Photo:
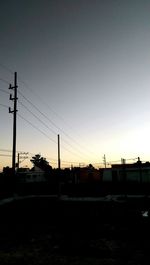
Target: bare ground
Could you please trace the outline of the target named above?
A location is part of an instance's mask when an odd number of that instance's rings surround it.
[[[67,265],[71,264],[76,265],[86,265],[90,264],[101,265],[111,265],[115,264],[120,265],[132,264],[139,265],[150,264],[150,238],[149,219],[141,218],[123,218],[113,217],[112,213],[102,218],[96,214],[95,216],[91,215],[86,216],[81,214],[80,210],[78,215],[71,216],[73,206],[71,205],[64,210],[61,204],[61,211],[55,206],[48,215],[48,205],[44,208],[40,201],[36,207],[30,204],[30,207],[25,204],[13,205],[1,208],[0,245],[0,264],[5,265],[27,265],[56,264]]]

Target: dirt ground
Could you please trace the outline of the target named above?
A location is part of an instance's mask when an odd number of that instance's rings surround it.
[[[109,264],[148,264],[150,260],[150,241],[148,237],[129,235],[125,227],[123,232],[121,231],[116,231],[116,228],[109,225],[103,227],[102,233],[97,233],[90,231],[80,231],[81,227],[78,231],[71,232],[64,229],[64,231],[60,231],[57,227],[50,227],[46,224],[44,228],[39,225],[27,231],[25,227],[20,225],[12,231],[9,231],[10,227],[1,234],[0,263],[5,265],[12,264],[21,264],[25,265],[36,264],[36,265],[45,264]]]
[[[112,214],[102,218],[96,214],[95,216],[81,214],[81,212],[75,216],[71,216],[71,207],[69,215],[69,208],[64,210],[61,204],[61,211],[58,215],[58,209],[55,204],[55,219],[53,210],[48,215],[48,205],[44,208],[41,202],[36,207],[30,204],[30,212],[29,209],[29,205],[23,204],[7,206],[1,209],[0,236],[0,264],[3,265],[33,265],[52,264],[71,265],[69,264],[77,265],[81,264],[82,265],[93,264],[98,265],[114,265],[112,264],[124,265],[129,264],[142,265],[150,263],[150,237],[149,218],[134,218],[131,216],[132,220],[123,218],[118,219],[117,217],[113,218]],[[38,216],[36,215],[38,211]]]

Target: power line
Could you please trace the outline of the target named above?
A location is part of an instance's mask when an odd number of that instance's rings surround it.
[[[46,118],[58,129],[62,131],[64,135],[66,135],[68,138],[73,139],[60,128],[51,120],[43,113],[29,100],[20,92],[20,93],[33,107],[37,110]],[[33,127],[39,131],[43,134],[49,139],[53,141],[50,137],[49,137],[42,131],[38,128],[23,117],[20,114],[19,116],[27,122]],[[42,121],[22,103],[21,103],[29,112],[41,122],[50,130],[55,134],[56,132],[54,131],[49,127]],[[9,84],[9,82],[1,78],[0,79],[0,80],[8,84]],[[11,70],[4,66],[2,67],[4,68],[10,72],[13,73]],[[66,149],[69,152],[73,154],[76,154],[72,152],[65,147],[62,148]],[[7,94],[9,94],[9,93],[2,89],[1,90],[1,91]],[[65,143],[72,147],[67,141],[63,140]],[[3,104],[0,105],[7,108],[7,106]]]
[[[18,116],[29,124],[34,128],[40,132],[45,136],[51,141],[55,143],[56,144],[58,143],[55,141],[46,134],[44,132],[34,125],[29,121],[23,117],[19,114],[18,115]]]
[[[70,125],[68,125],[68,124],[64,119],[64,118],[57,113],[44,101],[43,100],[40,96],[27,85],[27,83],[21,80],[20,80],[25,86],[29,91],[33,93],[33,95],[35,95],[41,100],[39,101],[43,101],[43,104],[47,106],[50,110],[51,111],[61,120],[71,129],[72,129]],[[64,134],[78,145],[81,146],[82,149],[84,147],[82,146],[71,137],[67,134],[60,128],[55,124],[53,122],[54,127],[55,125],[57,129],[61,130]],[[90,152],[94,154],[94,153],[88,150],[88,152]],[[85,147],[84,148],[85,150]]]
[[[1,154],[0,155],[0,156],[9,157],[11,157],[11,155]]]
[[[20,93],[29,103],[34,105],[34,108],[35,106],[37,110],[46,118],[60,131],[69,138],[82,149],[86,149],[88,152],[89,153],[93,154],[97,156],[97,154],[89,150],[87,150],[89,149],[83,146],[71,137],[59,127],[50,119],[43,113],[41,113],[35,105],[30,101],[20,92]],[[63,118],[59,115],[44,101],[42,99],[37,93],[34,93],[36,92],[32,90],[31,87],[29,87],[27,83],[20,79],[20,81],[24,84],[27,89],[39,98],[41,99],[39,100],[44,102],[42,103],[47,106],[59,119],[63,120],[63,121],[66,125],[72,129],[65,121],[64,118]]]
[[[27,107],[19,100],[17,101],[30,113],[39,121],[46,127],[54,134],[57,135],[57,133],[53,130],[45,123],[36,115],[30,110],[27,108],[29,107]]]
[[[70,163],[74,164],[75,163],[79,163],[76,161],[69,161],[61,160],[61,162],[70,164]],[[12,150],[8,149],[0,149],[0,152],[10,152],[11,154]],[[116,162],[121,162],[121,160],[114,160],[116,161],[111,161],[107,162],[107,164],[118,163]],[[103,165],[103,162],[90,162],[94,165],[99,165],[97,164]],[[135,158],[128,158],[125,160],[133,160],[131,161],[137,160],[137,157],[133,157]],[[49,157],[46,156],[47,159],[52,160],[57,162],[57,159],[56,159]],[[27,153],[31,156],[36,155],[33,153],[29,152]],[[22,153],[25,151],[18,151],[16,152]],[[145,162],[147,161],[142,161]]]
[[[63,167],[66,165],[71,165],[73,166],[78,165],[79,167],[80,162],[78,161],[71,161],[61,160],[61,163]],[[57,164],[58,160],[44,155],[44,158],[45,156],[47,160],[50,160],[50,164],[58,165]],[[12,150],[6,149],[0,149],[0,153],[1,151],[4,152],[12,152]],[[29,159],[36,154],[28,152],[28,159]],[[1,154],[0,155],[0,156],[9,157],[11,157],[11,155]],[[17,151],[17,153],[25,153],[22,151]],[[94,164],[93,162],[92,164]],[[100,162],[99,164],[101,164]]]
[[[21,95],[31,104],[46,118],[60,131],[69,138],[82,149],[85,149],[92,154],[96,155],[96,156],[98,155],[93,152],[92,152],[86,148],[84,147],[71,137],[59,127],[50,119],[43,113],[31,102],[20,92]],[[40,102],[42,100],[45,106],[46,104],[47,106],[59,119],[63,120],[64,123],[69,127],[72,129],[69,124],[69,126],[68,125],[65,121],[64,118],[63,118],[51,108],[50,107],[45,101],[43,101],[41,97],[30,88],[32,87],[29,87],[27,83],[20,79],[20,78],[19,76],[19,81],[24,84],[25,87],[39,98],[40,98]],[[13,71],[8,67],[3,64],[0,64],[0,66],[12,74],[13,74]],[[9,84],[9,82],[5,80],[3,81]]]
[[[111,165],[113,163],[119,163],[117,162],[121,163],[121,159],[119,160],[113,161],[109,161],[106,163]],[[131,161],[132,160],[133,161],[138,159],[138,157],[134,158],[132,158],[126,159],[124,160],[130,160]]]
[[[12,152],[12,150],[10,149],[0,149],[0,152]],[[17,150],[16,152],[19,153],[26,153],[28,152],[20,151]]]
[[[77,156],[81,158],[82,158],[84,157],[77,154],[76,153],[71,151],[67,148],[65,146],[61,145],[64,149],[75,156]]]
[[[10,149],[0,149],[0,152],[6,152],[10,153],[13,151]],[[57,159],[52,158],[44,155],[47,159],[54,161],[58,162],[57,161]],[[69,161],[61,160],[62,162],[67,163],[79,163],[74,161]],[[35,155],[34,153],[28,152],[29,156],[31,157]],[[24,153],[24,151],[18,151],[17,149],[17,153]]]
[[[29,112],[38,120],[51,131],[56,135],[56,132],[52,130],[49,126],[46,125],[48,124],[46,124],[38,117],[31,111],[21,102],[19,100],[19,102],[24,108],[28,110],[28,112]],[[73,152],[69,150],[65,147],[62,145],[64,149],[73,154],[74,155],[78,155]],[[64,142],[73,148],[71,145],[72,144],[70,144],[66,141],[64,139]],[[32,125],[33,127],[33,124]]]
[[[0,62],[0,67],[4,69],[10,73],[13,74],[15,73],[8,67],[1,63]]]
[[[79,144],[71,137],[67,134],[59,127],[50,119],[42,112],[40,111],[38,107],[37,107],[28,99],[20,92],[18,93],[21,94],[22,97],[30,104],[43,116],[56,128],[60,131],[67,137],[69,138],[79,146]],[[27,110],[39,120],[48,128],[52,131],[52,129],[50,128],[34,114],[22,103],[21,103]],[[65,140],[63,140],[63,141],[74,149],[74,147]],[[78,150],[78,151],[80,154],[82,153],[83,155],[83,152],[82,152]],[[54,134],[57,132],[53,131]],[[87,152],[86,155],[87,157]],[[84,155],[85,157],[85,154]]]
[[[9,92],[4,90],[5,89],[1,89],[0,87],[0,91],[2,91],[4,93],[9,94]]]
[[[46,124],[38,117],[31,111],[21,102],[19,100],[19,102],[24,108],[28,110],[28,112],[29,112],[38,120],[47,128],[55,135],[56,135],[56,132],[52,130],[49,126],[46,125],[48,124]],[[64,149],[73,154],[76,154],[72,152],[65,147],[63,146]],[[68,142],[64,140],[64,142],[73,148]]]
[[[71,137],[63,130],[58,126],[50,119],[43,113],[29,100],[20,92],[18,90],[18,94],[19,92],[28,102],[29,103],[47,119],[51,122],[51,124],[60,131],[67,137],[76,144],[82,149],[87,149],[89,154],[89,152],[93,154],[95,153],[90,151],[88,149],[84,147]],[[24,84],[26,88],[32,92],[34,94],[39,97],[39,95],[34,92],[33,91],[24,81],[20,80],[20,78],[18,79]],[[0,66],[12,74],[13,74],[13,71],[9,68],[6,66],[2,64],[0,64]],[[59,115],[51,108],[50,108],[48,104],[46,104],[53,113],[59,117],[59,119],[61,119],[66,123],[64,119]],[[3,81],[7,83],[8,85],[9,83],[9,82],[3,79]],[[72,147],[67,141],[63,140],[65,142]],[[52,131],[52,130],[50,127],[49,129]],[[35,116],[33,113],[31,114]],[[53,133],[57,133],[55,132],[53,131]],[[81,153],[81,151],[79,151],[80,153]],[[87,157],[87,152],[86,155]],[[82,150],[82,154],[83,152]],[[41,100],[41,97],[40,98]],[[45,106],[45,103],[44,104]]]
[[[4,104],[0,103],[0,105],[8,109],[8,106]]]
[[[50,160],[50,163],[57,163],[58,161],[58,159],[54,158],[48,156],[43,154],[43,155],[41,156],[46,157],[47,160]],[[61,164],[79,164],[79,161],[71,161],[61,160]],[[34,156],[36,154],[28,152],[30,157]]]
[[[53,130],[46,124],[37,116],[30,110],[29,111],[28,107],[25,106],[22,102],[18,101],[26,110],[30,113],[39,121],[47,128],[55,135],[58,134]],[[71,144],[66,141],[67,140],[62,139],[62,141],[63,141],[69,146],[74,149],[75,149]],[[70,151],[63,146],[65,150],[66,149],[68,152],[72,152]],[[78,151],[80,154],[82,153],[78,150]],[[71,153],[74,154],[76,153]]]
[[[34,93],[36,92],[32,90],[26,83],[27,82],[25,82],[21,80],[20,80],[30,92],[31,92],[39,98],[40,98],[40,102],[42,100],[44,105],[46,105],[50,110],[51,111],[61,120],[68,126],[68,125],[64,119],[63,117],[62,117],[57,113],[44,101],[42,99],[37,93]],[[52,124],[57,128],[61,130],[63,130],[58,127],[59,126]],[[22,95],[24,98],[26,97]],[[32,103],[30,102],[30,104],[34,104]],[[22,94],[21,91],[20,94]],[[66,133],[64,132],[63,132],[64,134]],[[70,126],[69,127],[72,129]],[[26,99],[27,101],[27,98]]]
[[[30,104],[43,116],[48,120],[50,121],[48,122],[52,122],[50,123],[54,125],[53,126],[62,131],[62,129],[60,128],[49,118],[41,111],[40,111],[38,107],[37,107],[28,99],[20,92],[18,93]]]
[[[2,78],[0,78],[0,82],[1,81],[7,84],[8,86],[9,82],[8,81]]]
[[[0,151],[7,152],[12,152],[12,150],[4,149],[0,149]]]
[[[62,121],[67,124],[63,118],[55,111],[54,112],[53,108],[50,107],[47,103],[48,102],[43,101],[44,100],[40,97],[38,93],[35,93],[35,91],[33,91],[31,87],[29,87],[27,83],[20,79],[20,82],[24,84],[24,85],[29,91],[33,93],[34,96],[35,94],[37,98],[40,99],[41,102],[42,100],[44,105],[45,105],[49,108],[51,112],[53,112],[60,120],[64,120]]]

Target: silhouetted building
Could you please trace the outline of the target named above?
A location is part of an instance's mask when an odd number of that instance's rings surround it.
[[[150,183],[150,164],[149,162],[143,163],[141,163],[141,161],[136,162],[138,163],[130,164],[115,164],[110,168],[105,168],[101,170],[102,178],[103,181],[108,182],[120,182],[127,181],[125,182],[144,183]]]
[[[41,169],[36,166],[35,166],[31,169],[33,170],[30,170],[26,168],[20,168],[18,172],[17,173],[17,182],[20,183],[29,183],[42,182],[46,182],[46,179],[44,170]]]
[[[82,183],[87,183],[100,181],[100,171],[96,169],[91,165],[87,166],[89,167],[85,167],[81,168],[82,167],[74,168],[73,171],[73,179],[75,184]]]

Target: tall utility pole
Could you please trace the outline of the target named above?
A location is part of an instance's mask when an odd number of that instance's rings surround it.
[[[60,176],[61,172],[61,168],[60,155],[60,137],[58,134],[58,199],[61,195],[61,177]]]
[[[61,167],[60,158],[60,136],[58,134],[58,167],[59,171]]]
[[[13,143],[12,160],[12,164],[13,174],[15,174],[16,160],[16,126],[17,118],[16,120],[17,116],[17,89],[18,85],[17,87],[17,72],[15,72],[14,75],[14,83],[13,87],[10,83],[9,88],[10,90],[11,88],[14,92],[14,96],[13,97],[11,93],[9,99],[13,101],[14,101],[14,107],[12,111],[10,107],[9,108],[9,113],[13,113]]]

